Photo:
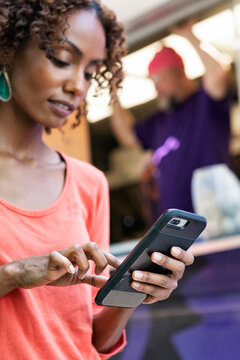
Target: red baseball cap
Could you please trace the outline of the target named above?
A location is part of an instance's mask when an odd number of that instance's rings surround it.
[[[148,75],[150,76],[158,72],[163,69],[170,68],[184,68],[184,66],[182,58],[171,48],[167,47],[162,47],[161,51],[157,52],[149,64],[148,69]]]

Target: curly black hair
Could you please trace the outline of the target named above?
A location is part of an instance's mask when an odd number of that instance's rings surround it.
[[[67,21],[70,14],[78,10],[94,10],[104,29],[106,38],[106,58],[102,67],[97,70],[94,78],[97,82],[99,91],[104,88],[109,88],[111,98],[114,98],[116,89],[120,87],[123,75],[121,58],[126,54],[125,41],[123,33],[123,25],[117,21],[114,13],[105,6],[102,5],[99,0],[0,0],[0,71],[3,69],[9,70],[13,62],[15,55],[27,45],[29,40],[36,40],[40,49],[44,51],[49,58],[51,55],[53,42],[56,41],[56,34],[60,33],[64,34],[68,27]],[[74,126],[79,124],[82,116],[86,116],[86,107],[84,102],[79,109]]]

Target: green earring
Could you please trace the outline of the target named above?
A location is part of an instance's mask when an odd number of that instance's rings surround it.
[[[10,83],[9,78],[6,71],[2,70],[1,72],[0,70],[0,100],[6,102],[10,100],[12,95],[12,92]]]

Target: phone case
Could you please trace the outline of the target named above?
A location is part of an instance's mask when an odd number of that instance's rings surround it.
[[[137,291],[131,287],[132,275],[132,271],[139,270],[165,274],[169,271],[152,262],[150,256],[155,251],[171,256],[170,253],[171,246],[177,246],[187,250],[199,236],[206,226],[206,219],[199,215],[176,209],[170,209],[163,213],[125,259],[116,271],[110,277],[106,285],[101,288],[98,292],[95,299],[96,304],[106,306],[123,307],[130,308],[138,306],[145,298],[147,294]],[[185,226],[180,226],[169,222],[175,218],[179,218],[185,220]]]

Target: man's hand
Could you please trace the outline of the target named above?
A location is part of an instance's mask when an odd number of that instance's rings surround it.
[[[188,35],[192,35],[192,28],[195,22],[194,19],[190,18],[191,19],[186,20],[175,25],[170,28],[170,32],[173,34],[181,36],[187,38],[190,36]]]

